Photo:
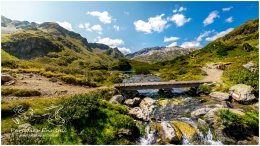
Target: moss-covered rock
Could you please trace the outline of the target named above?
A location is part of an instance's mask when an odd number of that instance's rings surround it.
[[[183,134],[184,134],[189,138],[187,139],[192,140],[196,135],[196,129],[192,126],[185,122],[175,121],[171,121],[171,124],[175,126],[173,127],[177,127],[175,128],[180,130],[179,131]]]

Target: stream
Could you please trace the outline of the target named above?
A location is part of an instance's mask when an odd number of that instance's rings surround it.
[[[187,89],[177,88],[179,89],[173,88],[172,91],[174,96],[170,98],[166,97],[160,97],[157,90],[138,90],[139,94],[146,97],[150,97],[155,100],[154,108],[150,114],[149,112],[149,122],[143,122],[147,125],[144,130],[144,135],[140,139],[139,144],[144,145],[148,145],[157,144],[160,139],[153,129],[152,130],[153,125],[160,123],[164,129],[165,126],[169,129],[165,135],[170,134],[167,136],[170,136],[174,129],[170,125],[171,122],[174,121],[180,124],[184,124],[186,126],[191,127],[195,134],[192,139],[190,135],[189,130],[184,128],[182,132],[182,140],[179,144],[188,145],[199,144],[222,145],[222,142],[218,141],[214,141],[212,133],[210,129],[206,132],[201,132],[197,126],[197,121],[191,118],[190,115],[191,112],[207,104],[211,104],[216,103],[213,101],[209,99],[211,98],[205,97],[207,99],[203,99],[196,97],[191,97],[184,93]],[[162,80],[158,77],[153,75],[134,75],[129,78],[122,81],[126,83],[146,82],[148,81],[153,82],[157,82]]]

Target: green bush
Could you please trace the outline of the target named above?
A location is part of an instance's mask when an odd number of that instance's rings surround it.
[[[258,135],[259,127],[259,119],[258,112],[247,112],[244,116],[236,114],[228,110],[221,110],[219,113],[222,124],[225,126],[225,130],[224,128],[225,133],[232,137],[236,139],[243,139],[252,134],[254,135]]]
[[[141,66],[140,67],[136,67],[134,68],[135,74],[150,74],[151,73],[151,69],[149,67]]]
[[[37,96],[40,96],[41,94],[41,92],[37,90],[27,89],[23,89],[7,88],[2,88],[2,95],[6,95],[4,96],[11,95],[21,97]]]
[[[119,61],[118,62],[113,64],[111,67],[112,70],[114,70],[127,71],[132,69],[132,67],[127,59],[119,59]]]
[[[83,144],[128,144],[133,141],[132,137],[128,138],[122,137],[121,138],[117,136],[117,132],[122,128],[126,129],[130,129],[131,131],[139,133],[138,129],[135,126],[133,119],[127,115],[127,109],[123,106],[110,104],[109,102],[101,100],[100,94],[94,93],[89,93],[91,94],[78,95],[71,98],[63,102],[62,104],[64,108],[61,112],[61,117],[63,117],[67,123],[66,124],[66,129],[69,131],[73,130],[74,135],[76,134],[82,143]],[[58,137],[58,144],[66,144],[64,140],[66,135],[62,134]],[[127,143],[121,143],[122,141]]]
[[[198,89],[200,94],[204,94],[207,95],[211,93],[212,89],[209,85],[205,84],[201,85],[200,85]]]
[[[1,112],[2,118],[12,117],[16,114],[18,114],[15,112],[15,108],[20,107],[24,110],[21,112],[26,112],[29,108],[30,107],[29,104],[23,103],[22,103],[18,105],[14,104],[3,105],[1,108]]]

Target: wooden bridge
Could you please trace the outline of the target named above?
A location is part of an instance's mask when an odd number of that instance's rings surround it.
[[[177,88],[194,87],[198,87],[203,84],[206,83],[210,83],[212,82],[202,81],[170,81],[168,82],[149,82],[131,83],[124,83],[116,84],[113,86],[117,89],[122,90],[135,90],[152,89],[166,89]]]

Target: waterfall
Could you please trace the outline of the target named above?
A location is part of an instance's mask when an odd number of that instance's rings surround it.
[[[213,138],[213,136],[210,129],[209,129],[205,138],[204,139],[205,142],[207,142],[211,145],[223,145],[223,143],[222,142],[218,140],[219,141],[214,141]]]
[[[151,145],[155,138],[154,133],[156,132],[154,131],[150,131],[150,125],[148,125],[145,129],[145,133],[146,135],[145,136],[141,138],[140,143],[142,145]]]
[[[185,145],[191,145],[191,143],[190,143],[188,138],[184,133],[182,139],[182,144]]]

